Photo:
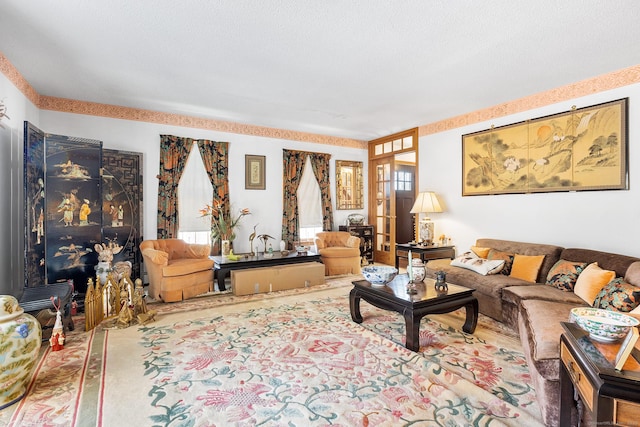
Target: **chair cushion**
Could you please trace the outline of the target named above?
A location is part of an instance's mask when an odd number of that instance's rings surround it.
[[[319,249],[319,253],[321,257],[337,258],[352,257],[360,257],[360,252],[359,248],[341,247],[328,247],[320,250]]]
[[[202,259],[181,259],[171,260],[168,265],[164,267],[162,271],[164,277],[170,277],[186,275],[202,271],[213,269],[214,261],[208,258],[204,258]]]

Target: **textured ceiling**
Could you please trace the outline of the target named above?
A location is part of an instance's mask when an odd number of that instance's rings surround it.
[[[506,102],[627,67],[640,64],[640,3],[636,0],[597,1],[591,0],[486,1],[366,0],[254,0],[134,0],[87,1],[83,0],[3,0],[0,4],[0,50],[39,94],[43,95],[196,116],[248,124],[366,140]]]

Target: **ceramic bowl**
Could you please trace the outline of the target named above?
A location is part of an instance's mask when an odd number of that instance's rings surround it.
[[[571,310],[571,316],[580,327],[589,333],[590,337],[595,340],[603,342],[614,342],[623,338],[627,335],[630,328],[639,325],[640,321],[631,316],[619,312],[589,307],[579,307]]]
[[[362,268],[362,273],[365,279],[373,285],[383,285],[391,281],[397,275],[398,271],[396,268],[387,266],[367,266]]]

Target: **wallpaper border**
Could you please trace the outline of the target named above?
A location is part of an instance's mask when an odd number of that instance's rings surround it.
[[[40,95],[35,90],[6,57],[0,51],[0,71],[38,108],[47,110],[161,124],[270,138],[316,143],[353,148],[366,149],[369,142],[359,140],[230,122],[185,115],[176,114],[54,97]],[[637,83],[640,82],[640,64],[529,96],[465,114],[420,126],[419,131],[420,137],[470,125],[576,98]]]

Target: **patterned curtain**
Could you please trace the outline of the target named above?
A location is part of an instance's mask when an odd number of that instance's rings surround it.
[[[330,172],[330,163],[331,155],[323,153],[310,153],[311,162],[314,175],[319,184],[321,192],[321,201],[323,213],[323,231],[331,231],[333,226],[333,216],[331,199]]]
[[[301,179],[306,158],[309,153],[305,152],[283,149],[283,210],[282,233],[282,240],[293,246],[293,242],[299,241],[299,217],[297,192]]]
[[[220,202],[225,215],[229,217],[230,212],[229,193],[228,170],[228,142],[218,142],[207,140],[198,140],[197,143],[203,162],[213,188],[213,193],[212,202]],[[218,218],[211,217],[212,222]],[[212,242],[213,245],[218,242]]]
[[[160,135],[160,172],[158,176],[159,184],[157,223],[157,239],[173,238],[177,237],[179,220],[178,215],[178,203],[177,190],[180,179],[184,170],[189,153],[192,146],[193,140],[189,138],[183,138],[170,135]]]

